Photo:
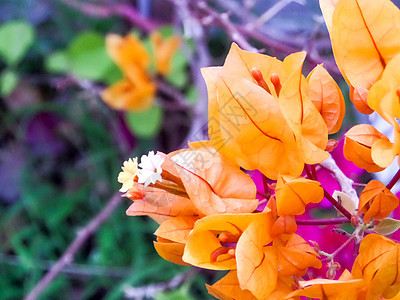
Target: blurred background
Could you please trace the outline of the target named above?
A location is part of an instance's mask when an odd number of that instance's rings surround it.
[[[307,50],[308,58],[304,73],[308,73],[317,63],[323,63],[347,94],[332,57],[329,38],[316,0],[273,1],[259,0],[226,1],[152,0],[123,1],[105,0],[2,0],[0,6],[0,299],[23,299],[55,264],[73,241],[83,234],[72,250],[73,258],[69,257],[37,296],[42,299],[211,299],[204,286],[224,275],[172,264],[159,257],[153,247],[153,233],[158,225],[147,217],[126,217],[125,212],[130,203],[129,199],[119,197],[117,177],[123,161],[146,153],[150,150],[169,152],[185,146],[187,142],[204,139],[207,135],[207,93],[200,72],[201,67],[222,64],[232,41],[247,50],[257,50],[281,59],[293,51]],[[173,54],[168,74],[149,73],[149,77],[156,86],[151,105],[143,110],[110,107],[101,98],[102,91],[122,78],[123,74],[107,53],[105,43],[107,34],[114,33],[124,36],[130,32],[139,38],[145,47],[150,47],[149,33],[156,30],[165,38],[176,36],[181,40],[179,48]],[[338,136],[348,129],[356,114],[349,108],[346,113],[346,122]]]

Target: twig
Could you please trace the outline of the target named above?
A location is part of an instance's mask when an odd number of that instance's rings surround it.
[[[393,188],[395,184],[399,181],[400,177],[400,168],[391,180],[387,185],[386,188],[390,190],[391,189]]]
[[[168,96],[174,100],[173,105],[174,106],[180,106],[177,108],[188,110],[194,109],[193,108],[185,98],[183,94],[178,90],[173,87],[164,81],[156,78],[156,82],[157,88],[161,93],[163,93]]]
[[[316,179],[312,173],[308,165],[307,166],[305,163],[304,168],[306,172],[306,176],[307,174],[308,179],[315,180],[316,180]]]
[[[227,24],[225,23],[229,22],[229,28],[235,28],[238,33],[246,40],[248,39],[252,39],[259,42],[267,47],[272,48],[280,52],[287,54],[303,50],[306,43],[305,40],[301,42],[289,44],[289,40],[288,39],[284,42],[275,38],[270,34],[264,30],[260,32],[257,27],[256,29],[251,29],[241,24],[236,24],[229,21],[225,19],[223,23],[221,20],[221,14],[217,12],[208,6],[197,5],[196,7],[202,16],[206,20],[210,19],[214,19],[214,16],[217,16],[216,22],[207,22],[202,25],[209,26],[214,26],[216,25],[222,28],[226,29]],[[324,59],[324,66],[328,71],[337,75],[341,74],[338,68],[333,60]],[[314,51],[312,53],[308,53],[308,58],[311,63],[316,64],[321,63],[321,58],[319,54]],[[331,40],[327,39],[328,43]]]
[[[109,4],[98,4],[88,3],[83,1],[69,0],[59,0],[66,5],[76,9],[88,15],[94,16],[102,18],[107,18],[116,15],[123,17],[128,20],[132,24],[137,26],[145,32],[149,32],[156,29],[158,26],[155,22],[149,19],[144,18],[134,7],[126,4],[121,3]]]
[[[237,2],[233,1],[220,0],[216,0],[215,3],[223,9],[231,13],[232,13],[238,17],[241,18],[242,21],[246,23],[251,22],[255,19],[253,15],[249,11],[251,8],[245,5],[243,7],[242,3]]]
[[[210,57],[205,37],[204,29],[195,16],[193,16],[189,8],[189,1],[185,0],[170,0],[175,5],[178,16],[183,25],[184,33],[187,38],[192,38],[196,45],[196,57],[192,57],[190,61],[193,80],[197,91],[199,100],[193,109],[193,120],[187,137],[184,142],[186,146],[187,140],[194,141],[202,140],[205,138],[204,131],[205,126],[207,126],[207,115],[208,103],[202,99],[207,99],[207,92],[205,83],[201,75],[200,70],[203,67],[209,66],[210,62]]]
[[[342,214],[347,218],[350,220],[352,216],[350,212],[348,211],[340,204],[324,189],[324,195],[327,200]]]
[[[87,276],[103,276],[117,278],[125,278],[132,273],[132,269],[127,267],[109,267],[92,265],[78,264],[70,264],[60,271],[60,273],[68,274],[68,275],[80,277]],[[55,265],[55,261],[40,259],[34,259],[33,261],[29,261],[29,265],[27,265],[25,261],[21,260],[19,256],[13,255],[9,255],[0,253],[0,264],[4,264],[16,266],[23,268],[26,268],[47,270],[51,269]]]
[[[74,256],[76,253],[88,239],[98,228],[101,224],[109,218],[111,214],[114,210],[120,203],[122,198],[119,193],[118,193],[113,196],[102,210],[82,229],[78,231],[77,235],[73,242],[70,244],[64,253],[60,258],[35,286],[24,299],[27,300],[33,300],[38,298],[38,297],[56,277],[66,265],[70,264],[73,260]]]
[[[333,258],[344,249],[355,239],[356,239],[356,236],[355,235],[351,235],[342,245],[331,254],[332,258]]]
[[[262,14],[255,22],[251,23],[250,22],[247,26],[248,29],[253,30],[260,27],[271,19],[283,9],[291,3],[293,2],[297,3],[301,5],[305,5],[305,1],[303,0],[281,0],[276,3]]]
[[[324,161],[320,163],[321,166],[330,171],[337,180],[341,188],[342,192],[343,192],[350,196],[350,197],[354,202],[356,207],[360,206],[359,205],[359,199],[357,193],[353,187],[354,182],[343,173],[337,165],[334,159],[330,156],[329,158]]]
[[[198,2],[197,6],[208,14],[208,16],[213,18],[217,22],[224,28],[233,41],[237,42],[239,46],[243,49],[247,51],[254,52],[258,52],[258,50],[249,44],[246,39],[232,22],[230,22],[228,14],[224,13],[220,14],[213,10],[208,6],[206,2],[202,1]]]
[[[333,262],[336,255],[338,254],[349,245],[352,241],[356,239],[356,236],[354,232],[343,244],[332,253],[330,254],[320,250],[319,253],[321,255],[325,256],[324,262],[325,261],[329,260],[329,261]]]
[[[185,282],[189,281],[190,279],[198,273],[198,270],[194,268],[185,273],[179,274],[174,277],[170,281],[160,283],[137,287],[127,286],[123,287],[126,298],[130,299],[134,299],[153,298],[159,293],[163,291],[175,289]]]
[[[330,219],[318,219],[312,220],[314,219],[308,220],[296,220],[297,225],[324,225],[341,224],[350,222],[350,220],[348,218],[344,217],[340,218]]]

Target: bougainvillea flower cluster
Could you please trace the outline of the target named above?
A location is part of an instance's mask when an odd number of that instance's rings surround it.
[[[400,299],[400,245],[388,237],[400,227],[400,221],[390,218],[400,201],[390,190],[399,178],[399,172],[387,185],[376,180],[369,181],[357,198],[346,190],[338,191],[331,195],[318,178],[321,174],[318,170],[338,143],[328,138],[341,128],[345,112],[344,98],[338,86],[322,65],[318,65],[305,77],[302,72],[306,52],[293,53],[282,61],[263,54],[246,52],[233,43],[223,66],[201,69],[208,91],[209,119],[209,140],[190,143],[188,148],[167,154],[151,152],[140,159],[128,159],[117,180],[122,184],[121,192],[133,201],[126,213],[131,216],[148,215],[159,224],[154,245],[160,256],[174,263],[190,265],[206,269],[228,271],[227,275],[207,288],[210,294],[220,299],[300,299],[304,297],[322,299]],[[394,128],[394,142],[370,125],[358,124],[345,134],[344,157],[368,172],[377,172],[386,168],[400,152],[400,130],[397,120],[400,115],[400,11],[388,0],[320,0],[320,4],[331,38],[334,56],[344,78],[350,87],[350,98],[358,111],[368,114],[376,112]],[[148,55],[133,37],[122,38],[110,37],[108,43],[114,58],[127,77],[118,85],[141,82],[140,86],[150,95],[155,88],[143,72],[149,60],[135,61],[140,51],[145,59]],[[314,240],[306,240],[301,235],[300,225],[315,231],[321,230],[320,226],[329,225],[346,237],[331,254]],[[337,208],[338,218],[322,219],[309,213],[309,207],[318,207],[324,198]],[[343,269],[337,258],[352,244],[354,255],[351,269]],[[261,173],[263,190],[260,194],[250,174],[253,169]],[[326,277],[313,279],[311,270],[327,268]],[[163,49],[161,38],[154,36],[154,44]],[[159,72],[164,73],[169,68],[160,62]],[[330,210],[328,206],[321,206],[319,210]],[[159,61],[168,61],[160,54]],[[111,92],[110,99],[119,99]],[[340,227],[347,222],[348,228]]]
[[[169,37],[164,39],[159,32],[154,32],[150,34],[151,50],[147,50],[143,42],[136,36],[129,34],[124,37],[114,34],[107,35],[106,44],[107,51],[112,59],[123,73],[123,78],[103,91],[101,95],[102,99],[113,109],[139,111],[149,108],[154,101],[154,97],[156,93],[156,84],[150,72],[150,66],[154,64],[155,73],[163,76],[168,74],[170,70],[171,60],[180,44],[180,39],[176,36]]]

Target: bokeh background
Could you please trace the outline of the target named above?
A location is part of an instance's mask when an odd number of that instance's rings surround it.
[[[264,53],[281,58],[294,51],[305,50],[309,53],[305,73],[322,61],[346,93],[347,87],[340,78],[332,57],[329,38],[316,0],[277,1],[255,0],[172,1],[160,0],[125,1],[103,0],[99,1],[49,0],[2,0],[0,6],[0,299],[23,299],[57,261],[83,228],[100,213],[118,191],[120,185],[116,180],[123,160],[148,153],[149,149],[170,152],[183,146],[188,142],[205,138],[207,129],[207,99],[205,86],[200,74],[200,67],[222,64],[233,39],[242,46],[250,45]],[[159,257],[152,244],[156,223],[145,217],[126,217],[125,212],[130,203],[130,199],[122,199],[109,208],[103,224],[99,224],[77,250],[74,257],[46,287],[40,299],[161,299],[210,299],[204,284],[214,282],[223,275],[172,264]],[[163,78],[155,78],[158,88],[154,107],[145,111],[117,111],[107,106],[99,96],[102,90],[120,78],[122,74],[105,51],[105,38],[108,33],[126,34],[135,33],[146,44],[151,30],[159,30],[164,36],[179,35],[182,40],[181,47],[173,58],[171,72]],[[348,106],[345,123],[338,137],[348,129],[358,115]]]

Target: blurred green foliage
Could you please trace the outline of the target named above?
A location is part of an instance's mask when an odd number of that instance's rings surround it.
[[[146,138],[150,138],[156,135],[159,131],[161,127],[162,123],[163,114],[162,109],[158,106],[154,105],[154,106],[145,111],[139,112],[127,112],[125,116],[125,121],[126,119],[127,124],[138,137]]]
[[[57,1],[52,2],[21,0],[18,5],[7,0],[0,7],[11,14],[0,27],[0,91],[2,98],[0,104],[0,220],[0,299],[20,299],[29,292],[51,266],[55,263],[78,233],[104,206],[108,200],[120,187],[116,180],[122,162],[129,156],[137,156],[160,146],[155,138],[163,134],[163,110],[157,106],[142,114],[126,114],[127,129],[121,113],[110,110],[95,94],[69,83],[70,77],[95,81],[102,86],[114,82],[122,76],[105,51],[104,39],[108,32],[128,33],[131,29],[125,22],[115,17],[101,19],[91,18]],[[66,267],[42,294],[41,299],[122,299],[124,285],[138,286],[167,281],[189,268],[169,263],[157,255],[152,244],[156,224],[147,217],[127,217],[125,211],[131,202],[127,198],[111,216],[78,252],[72,264]],[[155,299],[203,299],[208,297],[201,274],[176,290],[160,293]],[[173,62],[173,73],[169,80],[179,88],[188,84],[187,63],[183,55],[177,55]],[[27,17],[26,20],[10,21],[14,17]]]
[[[35,37],[35,32],[33,27],[27,22],[19,20],[9,22],[5,23],[0,26],[0,55],[7,67],[0,75],[0,95],[7,96],[14,90],[18,82],[18,75],[15,70],[16,65],[20,62],[34,41]]]

